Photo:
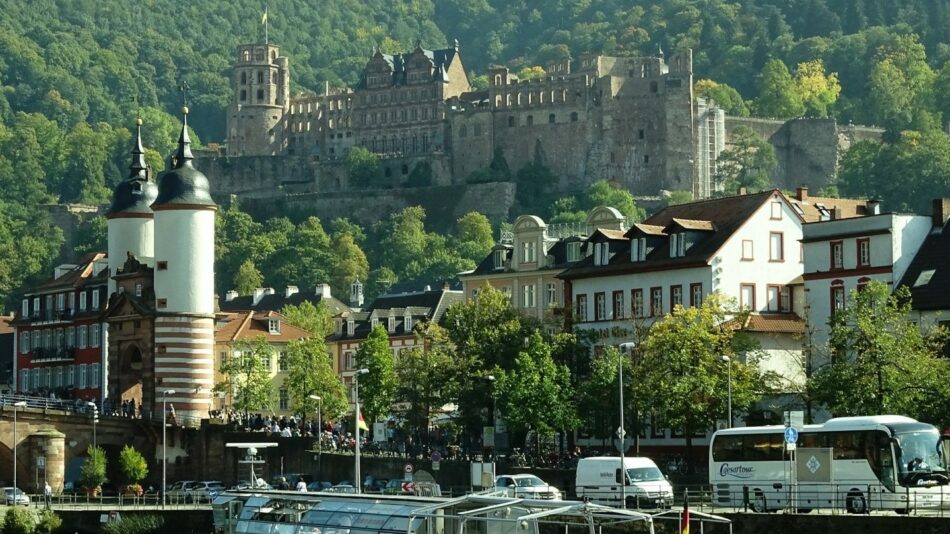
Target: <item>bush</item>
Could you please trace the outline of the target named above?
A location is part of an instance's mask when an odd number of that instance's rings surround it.
[[[104,449],[98,447],[94,447],[90,445],[87,450],[87,458],[80,469],[80,481],[83,487],[92,492],[96,491],[102,484],[108,481],[106,477],[106,461]]]
[[[102,530],[107,534],[151,534],[159,531],[164,524],[164,518],[158,515],[146,514],[132,514],[128,515],[123,515],[119,521],[107,523]]]
[[[62,519],[54,512],[52,510],[44,509],[39,514],[39,518],[34,531],[35,534],[52,534],[62,526]]]
[[[19,506],[15,506],[7,509],[3,523],[3,534],[33,534],[36,527],[36,515],[31,509]]]

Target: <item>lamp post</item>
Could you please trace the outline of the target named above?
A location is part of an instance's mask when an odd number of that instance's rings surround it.
[[[318,403],[317,415],[318,445],[318,454],[322,454],[322,397],[315,395],[309,395],[308,398],[312,400],[316,400]]]
[[[93,427],[93,438],[94,436],[93,444],[94,448],[97,448],[97,439],[96,428],[98,420],[98,409],[97,405],[93,402],[87,402],[86,404],[88,408],[92,411]]]
[[[359,393],[359,376],[365,374],[369,373],[369,369],[363,368],[357,371],[354,376],[355,396],[355,476],[354,485],[357,493],[361,493],[361,489],[362,485],[360,467],[360,429],[359,424],[360,416]]]
[[[491,389],[489,393],[492,398],[492,411],[489,420],[492,427],[492,438],[493,442],[492,446],[496,453],[497,451],[496,439],[497,440],[496,430],[497,432],[496,415],[497,408],[496,407],[497,400],[494,394],[494,387],[496,379],[495,375],[489,375],[484,378],[491,383]]]
[[[26,401],[21,401],[13,403],[14,411],[13,445],[13,482],[14,488],[13,503],[15,507],[18,504],[17,499],[18,486],[17,485],[17,417],[18,408],[22,408],[26,407]]]
[[[732,375],[731,368],[732,370],[731,358],[726,355],[721,356],[721,361],[727,364],[728,368],[728,406],[727,410],[728,418],[728,429],[733,427],[732,395]]]
[[[166,421],[167,413],[166,406],[167,396],[175,394],[175,390],[167,389],[162,392],[163,415],[162,420],[163,429],[162,436],[162,485],[161,489],[162,493],[162,507],[164,510],[166,503],[166,491],[167,469],[167,457],[166,440],[167,426]]]
[[[619,470],[621,480],[619,482],[621,490],[621,508],[626,509],[626,496],[625,491],[626,481],[625,454],[624,406],[623,395],[623,350],[618,351],[619,403],[620,420],[617,435],[620,441],[620,472]]]

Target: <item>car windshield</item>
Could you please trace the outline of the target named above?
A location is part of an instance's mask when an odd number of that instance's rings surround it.
[[[544,481],[537,477],[526,477],[514,479],[518,487],[531,487],[544,486],[546,485]]]
[[[905,475],[922,472],[927,473],[938,471],[946,471],[946,465],[944,461],[939,433],[935,430],[930,430],[896,433],[899,457],[898,462],[900,475]]]
[[[664,477],[660,470],[656,467],[642,467],[640,468],[628,468],[627,471],[630,481],[634,483],[664,480]]]

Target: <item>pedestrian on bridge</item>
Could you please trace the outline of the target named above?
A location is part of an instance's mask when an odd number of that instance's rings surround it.
[[[52,492],[52,488],[46,480],[44,490],[44,498],[46,509],[51,509]]]

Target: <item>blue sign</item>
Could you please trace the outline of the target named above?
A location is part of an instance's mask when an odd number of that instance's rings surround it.
[[[785,438],[785,442],[790,444],[797,443],[798,439],[799,433],[794,427],[790,427],[785,430],[784,436]]]

